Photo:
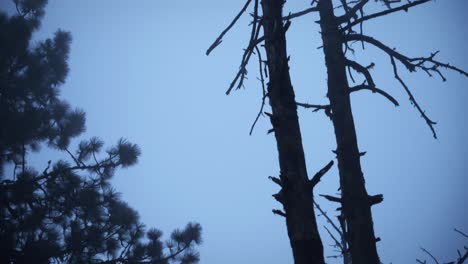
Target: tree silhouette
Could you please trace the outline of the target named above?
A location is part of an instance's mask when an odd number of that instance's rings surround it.
[[[227,92],[241,88],[247,73],[247,68],[251,55],[255,54],[259,57],[260,79],[263,90],[262,104],[252,129],[263,112],[266,98],[268,99],[273,113],[269,115],[273,128],[268,132],[274,132],[277,141],[281,171],[280,179],[271,178],[282,187],[281,193],[273,196],[283,204],[285,212],[273,211],[286,217],[288,232],[296,263],[323,263],[323,253],[321,249],[321,242],[306,247],[311,255],[300,255],[296,243],[306,236],[315,241],[320,239],[319,235],[298,235],[297,229],[315,231],[317,227],[313,210],[312,189],[307,179],[303,150],[296,108],[300,106],[318,111],[323,110],[333,123],[337,146],[335,152],[337,157],[340,180],[341,197],[325,196],[328,200],[339,203],[342,212],[340,220],[341,225],[341,242],[335,239],[345,258],[350,258],[343,250],[349,250],[352,263],[380,263],[376,247],[377,238],[374,233],[371,206],[383,202],[383,194],[369,195],[366,188],[359,158],[366,153],[359,151],[353,117],[351,109],[350,93],[368,90],[383,96],[397,107],[399,102],[387,92],[377,87],[370,71],[375,63],[365,66],[346,57],[347,52],[354,51],[352,44],[358,42],[370,44],[381,50],[389,56],[395,78],[402,86],[409,97],[410,102],[414,105],[436,138],[435,125],[418,103],[409,88],[398,73],[398,62],[411,72],[418,70],[425,72],[430,76],[437,75],[445,82],[444,70],[451,70],[468,77],[465,71],[436,59],[437,51],[425,57],[409,57],[373,38],[362,33],[362,24],[374,19],[401,11],[407,11],[411,8],[429,2],[429,0],[415,0],[401,4],[399,0],[374,0],[386,6],[386,10],[366,15],[364,9],[370,0],[340,0],[340,6],[330,0],[312,0],[310,8],[283,16],[282,12],[283,0],[262,0],[263,15],[258,15],[258,1],[255,1],[250,41],[244,52],[239,69]],[[315,12],[320,16],[319,23],[327,72],[329,105],[306,104],[295,102],[293,90],[290,79],[285,34],[291,23],[291,20]],[[221,43],[223,37],[247,9],[251,1],[247,0],[241,11],[207,51],[207,55]],[[363,75],[365,81],[355,86],[349,86],[348,77],[354,82],[353,71]],[[263,62],[259,43],[265,47],[267,58]],[[264,76],[269,78],[265,88]],[[262,28],[265,36],[259,36]],[[359,33],[355,31],[355,27],[359,27]],[[334,15],[339,11],[343,15]],[[308,224],[304,224],[308,217]]]
[[[252,54],[256,51],[258,57],[262,87],[264,92],[261,109],[252,127],[253,127],[262,113],[266,98],[268,98],[273,113],[264,113],[269,117],[273,127],[269,132],[274,132],[278,148],[280,172],[279,178],[270,176],[271,180],[280,186],[281,190],[272,196],[283,205],[284,212],[276,209],[272,212],[286,218],[287,228],[295,263],[299,264],[324,263],[323,247],[316,223],[313,201],[313,189],[320,179],[333,165],[333,160],[310,179],[307,172],[301,135],[297,113],[294,90],[290,80],[285,33],[290,23],[283,24],[284,19],[282,15],[284,1],[270,0],[264,0],[260,3],[264,14],[260,17],[258,13],[259,1],[255,0],[251,35],[248,47],[245,50],[239,71],[225,94],[229,94],[236,85],[238,90],[242,85],[247,73],[246,67]],[[252,1],[248,0],[240,12],[209,48],[206,52],[207,56],[214,48],[220,44],[223,36],[235,23],[240,16],[247,8]],[[261,52],[257,45],[264,42],[266,61],[262,61]],[[269,79],[265,89],[263,70]],[[263,27],[264,36],[259,35]]]
[[[112,188],[110,181],[116,169],[136,165],[140,153],[138,146],[122,139],[114,146],[103,151],[103,142],[96,138],[81,141],[75,152],[69,150],[70,141],[85,131],[85,113],[78,109],[72,110],[68,104],[59,98],[59,88],[64,82],[68,72],[68,57],[71,38],[70,33],[58,30],[52,38],[33,45],[31,39],[33,32],[39,29],[40,23],[47,1],[42,0],[15,1],[17,14],[10,17],[0,12],[0,124],[0,249],[0,263],[179,263],[184,264],[197,263],[200,257],[194,246],[201,243],[201,225],[189,222],[184,229],[173,231],[168,241],[163,241],[162,232],[154,228],[147,230],[139,220],[138,213],[119,198],[119,194]],[[71,161],[51,161],[38,171],[26,163],[30,152],[39,151],[39,147],[44,144],[64,153]]]
[[[383,195],[368,196],[359,158],[364,154],[359,152],[354,122],[351,108],[350,93],[365,89],[382,95],[398,107],[398,102],[386,92],[378,88],[373,80],[370,70],[375,64],[365,66],[346,57],[346,52],[353,50],[351,44],[356,41],[364,42],[372,45],[389,55],[395,77],[407,93],[410,101],[416,108],[432,131],[434,138],[436,138],[436,133],[433,127],[434,123],[426,114],[417,102],[410,89],[399,76],[396,61],[402,64],[411,72],[422,70],[431,76],[436,73],[445,81],[442,69],[452,70],[468,76],[466,72],[447,63],[443,63],[435,59],[437,52],[425,57],[410,58],[389,47],[377,40],[362,33],[362,24],[376,18],[400,11],[405,11],[418,5],[429,2],[429,0],[410,1],[397,7],[392,6],[400,1],[381,0],[377,1],[386,5],[386,10],[368,15],[364,14],[364,7],[370,2],[366,0],[355,2],[341,0],[342,16],[335,16],[336,8],[331,0],[319,0],[316,6],[320,16],[320,27],[327,70],[328,90],[327,95],[330,101],[330,116],[334,127],[337,145],[336,153],[340,178],[340,184],[342,197],[337,199],[333,198],[328,200],[340,202],[347,225],[347,238],[353,263],[380,263],[376,248],[377,239],[374,234],[371,210],[371,206],[383,201]],[[364,75],[365,81],[361,84],[350,88],[348,81],[347,68],[351,81],[355,81],[350,72],[354,71]],[[353,27],[361,25],[359,33],[355,32]]]

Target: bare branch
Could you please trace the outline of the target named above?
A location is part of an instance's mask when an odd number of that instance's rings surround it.
[[[345,58],[346,60],[346,65],[349,66],[358,72],[364,75],[365,78],[370,87],[375,87],[376,86],[374,81],[373,80],[372,76],[368,69],[371,67],[365,67],[358,63],[349,59]],[[372,66],[374,65],[372,64],[371,64]]]
[[[424,248],[422,247],[421,246],[421,250],[427,254],[433,259],[436,264],[440,264],[436,258],[428,251]]]
[[[344,250],[341,244],[335,237],[331,232],[326,226],[323,226],[326,230],[330,236],[331,236],[335,243],[336,247],[338,247],[343,254]]]
[[[300,106],[307,109],[312,108],[314,109],[313,112],[319,112],[317,111],[322,110],[329,111],[330,107],[330,105],[317,105],[313,104],[303,103],[296,102],[296,105]]]
[[[313,201],[313,202],[316,207],[320,212],[327,220],[332,226],[335,230],[341,237],[345,237],[343,235],[343,233],[334,223],[329,217],[325,211],[319,206],[317,202]]]
[[[443,63],[434,59],[438,52],[433,52],[430,56],[426,57],[422,57],[410,58],[398,52],[394,49],[392,49],[381,42],[371,37],[360,34],[349,34],[343,37],[345,41],[364,41],[369,43],[375,46],[383,51],[392,57],[396,58],[399,61],[411,72],[414,72],[417,68],[421,69],[427,73],[432,76],[430,72],[435,72],[440,75],[443,81],[445,81],[445,78],[440,71],[439,68],[440,67],[455,71],[467,77],[468,77],[468,73],[461,69],[451,65],[448,63]],[[431,63],[431,65],[425,65],[425,63]]]
[[[284,217],[286,217],[286,214],[282,211],[278,209],[273,209],[272,212],[277,215]]]
[[[270,176],[268,178],[275,183],[281,187],[282,187],[282,183],[280,179],[276,177]]]
[[[274,196],[275,200],[276,200],[282,204],[284,205],[285,202],[284,199],[283,191],[281,190],[277,193],[272,195],[273,198]]]
[[[415,71],[415,67],[414,65],[410,63],[410,58],[407,57],[397,52],[393,49],[390,48],[381,42],[371,37],[365,35],[359,34],[349,34],[344,36],[344,40],[347,41],[364,41],[369,43],[375,46],[385,52],[389,55],[394,57],[407,67],[407,69],[411,72]]]
[[[246,67],[249,61],[250,57],[253,52],[254,47],[263,41],[264,41],[264,37],[260,37],[253,42],[245,49],[241,64],[237,73],[234,79],[231,83],[227,91],[226,90],[226,95],[229,95],[231,91],[238,82],[237,89],[241,88],[247,72]]]
[[[448,63],[443,63],[434,59],[434,58],[439,52],[440,51],[436,51],[429,56],[428,57],[424,57],[410,58],[410,62],[416,63],[415,66],[419,68],[420,68],[426,72],[431,76],[430,71],[433,71],[438,73],[444,82],[445,81],[446,81],[445,77],[441,73],[438,68],[440,67],[455,71],[465,76],[466,77],[468,77],[468,73],[462,70],[461,69],[451,65]],[[425,66],[426,61],[427,62],[433,63],[432,64],[431,66]]]
[[[461,255],[457,261],[457,264],[463,264],[468,258],[468,249],[466,246],[465,249],[465,253],[462,257]]]
[[[349,21],[351,18],[356,17],[356,13],[364,7],[364,5],[368,3],[370,1],[368,0],[363,0],[359,2],[353,7],[343,15],[337,18],[338,25],[339,24]]]
[[[454,227],[454,231],[460,234],[466,238],[468,238],[468,235],[461,231],[455,228]]]
[[[283,20],[288,20],[302,16],[303,16],[312,12],[317,12],[318,10],[318,8],[316,7],[312,7],[307,9],[306,9],[302,11],[294,13],[290,13],[290,14],[284,17],[283,16]]]
[[[379,93],[390,101],[396,106],[400,106],[397,100],[389,94],[381,89],[377,88],[370,73],[368,69],[372,66],[374,65],[372,63],[371,66],[365,67],[354,61],[352,61],[348,59],[346,59],[346,64],[350,67],[361,73],[365,76],[366,80],[369,85],[362,84],[354,87],[350,87],[349,89],[349,93],[355,92],[361,90],[369,90],[373,92],[374,93]]]
[[[343,27],[342,31],[350,30],[352,27],[365,21],[392,13],[400,11],[404,11],[407,12],[409,8],[431,1],[432,0],[418,0],[413,2],[409,1],[409,3],[398,7],[385,10],[384,11],[365,16],[363,16],[360,18],[350,23],[344,27]]]
[[[321,196],[328,200],[328,201],[340,203],[340,204],[342,203],[342,199],[340,198],[329,195],[320,194],[320,196]]]
[[[376,195],[372,195],[367,198],[369,198],[369,202],[371,206],[382,202],[383,200],[384,199],[382,194],[378,194]]]
[[[258,57],[259,66],[260,80],[262,88],[262,97],[261,106],[259,111],[252,125],[250,130],[249,135],[252,135],[254,128],[260,117],[262,115],[265,104],[265,101],[267,96],[267,92],[266,92],[264,80],[262,68],[262,60],[261,53],[258,47],[256,46],[255,45],[255,50]]]
[[[410,102],[415,106],[420,113],[423,119],[424,119],[431,130],[435,139],[437,139],[437,136],[434,128],[433,125],[437,124],[429,118],[421,108],[414,97],[412,93],[408,87],[400,77],[398,74],[397,67],[394,58],[390,55],[391,60],[391,64],[392,64],[395,77],[400,83],[408,94]]]
[[[334,162],[332,159],[326,166],[316,173],[310,181],[312,188],[320,181],[321,177],[325,174],[330,170],[334,163]]]
[[[207,48],[206,55],[208,56],[211,52],[214,49],[220,44],[221,44],[223,36],[228,32],[242,15],[250,4],[251,0],[247,0],[245,4],[241,10],[232,21],[228,26],[218,37],[208,49]]]
[[[349,90],[350,93],[355,92],[361,90],[369,90],[375,93],[381,94],[383,96],[395,105],[395,106],[399,106],[399,104],[397,100],[389,94],[386,92],[376,87],[372,87],[368,85],[362,84],[361,85],[350,87]]]

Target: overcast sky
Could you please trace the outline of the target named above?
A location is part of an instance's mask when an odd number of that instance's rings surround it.
[[[275,136],[265,134],[271,126],[267,118],[261,118],[252,136],[248,132],[260,106],[261,90],[257,77],[258,68],[253,57],[245,88],[228,96],[224,94],[237,70],[250,34],[249,16],[244,16],[209,57],[205,55],[206,49],[243,6],[244,1],[187,0],[157,1],[92,0],[66,1],[50,0],[41,29],[35,37],[38,41],[50,37],[57,28],[70,31],[73,37],[69,62],[71,71],[62,90],[62,97],[87,112],[87,131],[83,138],[101,136],[110,146],[123,136],[141,147],[142,155],[138,165],[118,173],[113,181],[115,188],[123,194],[123,199],[138,211],[144,224],[162,229],[166,233],[193,220],[202,223],[204,243],[201,247],[201,264],[271,263],[275,264],[293,263],[284,219],[272,214],[271,209],[282,208],[270,195],[279,190],[266,177],[279,174]],[[467,120],[468,80],[459,74],[446,72],[447,83],[420,72],[406,75],[404,67],[400,65],[400,72],[429,116],[437,122],[438,140],[434,140],[430,131],[393,75],[388,57],[368,45],[364,51],[356,44],[356,54],[349,56],[365,64],[376,63],[373,72],[377,86],[392,94],[401,104],[396,108],[381,96],[365,91],[351,95],[360,151],[368,151],[362,162],[368,192],[372,194],[383,193],[385,201],[372,208],[376,235],[382,239],[377,246],[383,263],[415,263],[416,258],[426,257],[419,247],[425,247],[442,261],[454,260],[467,241],[452,230],[457,228],[468,232],[467,194],[468,148],[468,124]],[[420,57],[440,49],[439,59],[468,70],[466,15],[468,4],[466,0],[438,0],[410,10],[370,22],[364,26],[364,32],[410,56]],[[287,35],[292,80],[297,101],[326,105],[326,74],[319,30],[317,13],[293,21]],[[299,113],[308,170],[311,176],[334,157],[335,141],[332,124],[325,115],[300,109]],[[315,189],[316,199],[333,217],[335,206],[316,194],[336,194],[338,186],[338,173],[335,166]],[[334,255],[331,239],[322,227],[327,222],[319,215],[318,220],[327,256]],[[285,12],[305,10],[311,1],[289,0],[285,7]],[[50,152],[45,152],[34,161],[38,164],[61,158]],[[368,6],[384,8],[373,1]],[[0,0],[3,8],[8,8],[5,0]],[[329,259],[329,263],[340,263],[334,259]]]

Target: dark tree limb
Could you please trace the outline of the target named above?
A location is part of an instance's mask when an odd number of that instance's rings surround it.
[[[346,64],[346,65],[352,68],[358,72],[364,75],[365,78],[370,87],[374,87],[376,86],[371,74],[370,75],[369,68],[373,67],[372,63],[371,66],[367,67],[365,67],[358,63],[354,61],[348,59],[347,58],[345,62]]]
[[[331,236],[335,243],[335,246],[340,249],[341,253],[342,252],[344,251],[342,246],[340,242],[337,239],[326,226],[323,226],[326,230],[330,236]]]
[[[457,264],[463,264],[468,258],[468,249],[466,246],[465,248],[465,252],[463,256],[459,256],[458,261],[457,259]]]
[[[330,170],[334,163],[334,162],[332,159],[326,166],[316,173],[310,181],[310,185],[311,185],[313,189],[317,183],[318,185],[318,183],[323,175],[324,175]]]
[[[356,17],[357,12],[363,8],[369,1],[370,0],[363,0],[359,2],[343,15],[339,17],[337,17],[337,23],[340,24],[346,22],[347,22],[351,19]]]
[[[272,212],[277,215],[284,217],[286,217],[286,214],[282,211],[278,209],[273,209]]]
[[[349,90],[350,93],[359,91],[360,90],[369,90],[373,92],[373,93],[377,93],[383,96],[391,102],[396,106],[399,106],[399,104],[397,100],[389,94],[383,90],[380,89],[376,87],[372,87],[368,85],[362,84],[361,85],[350,87]]]
[[[207,50],[205,55],[209,55],[213,49],[214,49],[220,44],[221,44],[223,36],[232,28],[237,21],[242,15],[246,10],[251,2],[251,0],[247,0],[245,4],[241,10],[232,21],[225,30],[222,31],[222,32],[218,37]]]
[[[267,97],[267,93],[266,91],[263,73],[262,68],[262,63],[263,63],[260,50],[259,49],[256,45],[255,47],[255,50],[258,57],[259,67],[260,80],[262,88],[262,97],[261,106],[259,111],[252,125],[250,130],[249,135],[252,135],[254,128],[260,117],[262,115],[265,104],[265,101]]]
[[[320,110],[329,111],[330,107],[330,105],[318,105],[314,104],[302,103],[296,102],[297,105],[307,109],[311,109],[310,108],[314,109],[313,112],[318,112]]]
[[[400,11],[404,11],[407,12],[409,8],[431,1],[432,0],[417,0],[417,1],[410,2],[409,0],[407,4],[397,7],[388,9],[381,12],[376,13],[365,16],[361,16],[361,18],[355,20],[344,27],[342,29],[343,32],[349,30],[354,26],[360,24],[365,21],[375,18],[383,16],[396,12]],[[345,22],[347,21],[342,21]]]
[[[349,90],[350,93],[355,92],[361,90],[369,90],[373,92],[374,93],[379,93],[390,101],[396,106],[400,106],[397,100],[389,94],[381,89],[377,88],[371,74],[370,74],[369,70],[373,65],[372,63],[369,67],[365,67],[358,63],[354,61],[347,59],[346,62],[347,65],[355,70],[360,73],[363,74],[368,84],[368,85],[363,84],[353,87],[352,86]]]
[[[415,69],[420,69],[426,72],[430,76],[432,76],[431,72],[435,72],[445,81],[446,79],[439,69],[440,67],[455,71],[467,77],[468,77],[468,73],[447,63],[443,63],[434,59],[438,52],[433,53],[427,57],[420,57],[410,58],[398,52],[394,49],[392,49],[381,42],[371,37],[360,34],[349,34],[344,36],[344,41],[365,41],[375,46],[389,55],[391,59],[391,64],[392,64],[395,77],[400,83],[402,85],[409,96],[410,101],[417,109],[432,131],[434,139],[438,137],[437,136],[433,126],[437,122],[432,121],[425,113],[416,101],[408,87],[400,77],[397,71],[395,60],[396,59],[402,63],[411,73],[417,70]],[[356,70],[364,74],[370,86],[375,88],[375,85],[367,68],[354,62],[347,60],[347,64]]]
[[[361,34],[349,34],[344,36],[344,41],[363,41],[371,44],[393,57],[402,63],[410,72],[414,72],[417,68],[421,69],[427,73],[431,76],[430,72],[437,72],[445,82],[445,77],[440,73],[439,67],[445,68],[459,73],[468,78],[468,73],[460,68],[453,66],[448,63],[443,63],[434,59],[438,52],[433,52],[430,56],[426,57],[422,57],[410,58],[398,52],[394,49],[392,49],[381,42],[369,36]],[[427,62],[431,65],[426,65]]]
[[[326,219],[337,233],[342,237],[344,237],[343,234],[343,233],[330,218],[324,210],[319,206],[317,202],[314,201],[314,204],[315,206]]]
[[[231,91],[237,83],[237,89],[241,88],[243,86],[243,82],[247,73],[246,67],[249,61],[254,49],[254,47],[264,41],[264,37],[261,37],[256,39],[245,49],[239,69],[234,79],[231,83],[227,91],[226,90],[226,95],[229,95]]]
[[[461,231],[455,228],[454,227],[454,231],[460,234],[466,238],[468,238],[468,235]]]
[[[274,197],[276,201],[280,202],[284,207],[285,204],[284,195],[282,190],[281,190],[277,193],[272,195],[272,197]]]
[[[342,203],[342,199],[340,198],[329,195],[320,194],[319,196],[321,196],[328,200],[328,201],[340,203],[340,204]]]
[[[406,84],[400,77],[398,74],[397,67],[394,58],[390,55],[391,61],[391,65],[392,63],[395,78],[400,82],[404,89],[407,93],[409,97],[410,102],[415,106],[421,115],[421,116],[425,121],[431,130],[435,139],[437,139],[437,135],[433,126],[434,124],[435,126],[436,122],[432,121],[426,114],[419,105],[413,95],[411,91]]]
[[[425,248],[421,247],[421,250],[430,256],[436,264],[440,264],[436,258],[427,250]]]
[[[415,71],[415,67],[414,65],[410,63],[410,58],[407,57],[398,52],[393,49],[392,49],[381,42],[371,37],[365,35],[359,34],[349,34],[344,36],[344,40],[345,42],[350,41],[363,41],[371,44],[375,46],[391,56],[395,57],[397,59],[403,64],[405,65],[407,69],[411,72]]]
[[[255,47],[265,39],[264,37],[259,37],[259,34],[261,26],[261,21],[257,21],[256,17],[258,17],[258,11],[259,1],[255,0],[254,8],[254,12],[253,14],[254,18],[251,27],[252,28],[249,43],[247,47],[244,51],[239,69],[234,79],[231,83],[225,95],[228,95],[237,83],[237,89],[241,88],[246,77],[247,72],[246,68],[251,56],[254,51]],[[238,14],[224,31],[220,35],[215,41],[208,49],[206,53],[208,55],[215,48],[221,43],[223,37],[231,28],[245,11],[252,0],[248,0],[244,6]]]
[[[294,13],[290,13],[289,15],[283,17],[283,20],[289,20],[295,18],[300,17],[313,12],[317,12],[318,10],[318,8],[316,7],[313,7],[306,9],[302,11]]]
[[[384,199],[382,194],[379,194],[375,195],[369,196],[369,203],[372,205],[370,206],[381,203],[383,200]]]
[[[280,179],[276,177],[270,176],[268,178],[275,183],[281,187],[282,187],[282,183]]]

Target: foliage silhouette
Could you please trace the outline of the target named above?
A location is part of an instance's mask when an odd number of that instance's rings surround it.
[[[69,150],[70,141],[85,131],[85,113],[78,109],[71,109],[67,102],[59,98],[59,88],[64,82],[68,72],[68,55],[70,50],[71,34],[58,29],[53,38],[32,45],[31,40],[32,34],[39,29],[47,0],[24,0],[15,2],[17,13],[10,17],[0,12],[0,124],[0,249],[0,263],[173,263],[190,264],[199,262],[199,255],[195,247],[201,243],[201,225],[189,222],[183,229],[173,231],[169,239],[163,242],[162,231],[153,228],[146,231],[144,225],[140,223],[138,213],[121,199],[110,183],[116,169],[135,165],[141,152],[138,146],[122,138],[116,145],[103,151],[104,143],[96,137],[80,142],[75,152]],[[72,161],[59,160],[48,164],[38,171],[27,164],[28,155],[33,151],[38,151],[44,143],[68,156]]]

